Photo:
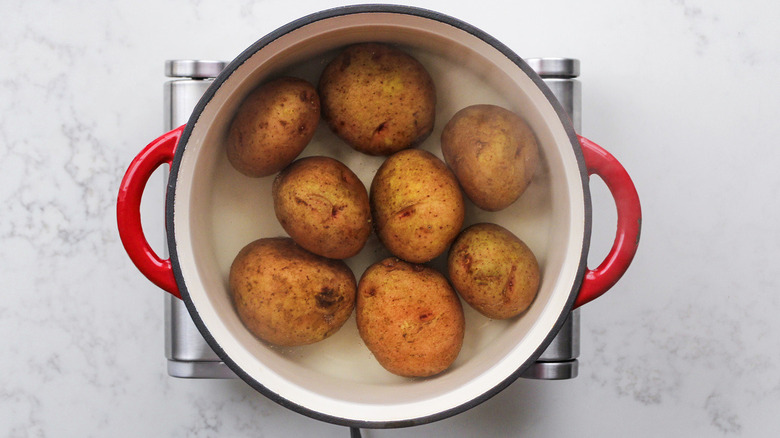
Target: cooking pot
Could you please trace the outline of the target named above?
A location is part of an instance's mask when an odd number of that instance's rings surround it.
[[[161,288],[183,299],[194,321],[211,347],[240,378],[275,402],[306,415],[337,424],[366,427],[398,427],[425,423],[459,413],[489,398],[511,383],[540,355],[559,330],[572,309],[598,297],[615,284],[629,266],[637,247],[641,222],[638,195],[625,169],[604,149],[575,133],[570,120],[545,84],[523,60],[496,39],[460,20],[427,10],[401,6],[362,5],[328,10],[299,19],[263,37],[232,61],[216,79],[195,108],[187,124],[152,141],[131,163],[121,184],[117,207],[119,233],[128,254],[140,271]],[[282,75],[301,77],[315,84],[324,66],[346,45],[369,41],[393,44],[413,55],[429,70],[437,89],[437,115],[433,134],[419,146],[441,157],[439,142],[441,129],[457,110],[475,103],[497,104],[520,114],[532,127],[540,146],[541,164],[529,188],[517,202],[501,212],[484,212],[468,202],[466,223],[497,222],[524,240],[539,258],[541,281],[537,298],[525,313],[507,321],[490,320],[464,305],[467,330],[459,357],[447,371],[427,379],[408,379],[389,374],[375,361],[359,337],[353,316],[334,336],[310,346],[278,348],[256,339],[241,323],[230,300],[227,278],[232,259],[244,245],[258,238],[285,235],[275,217],[270,197],[272,177],[251,179],[232,169],[223,150],[228,126],[242,99],[261,83]],[[595,270],[586,267],[591,227],[591,207],[588,183],[591,173],[602,177],[616,202],[618,222],[615,243],[604,261]],[[143,235],[140,218],[140,197],[154,169],[170,163],[165,213],[170,260],[156,256]],[[302,155],[329,155],[348,165],[368,187],[383,158],[357,153],[335,137],[323,122]],[[358,279],[366,267],[389,254],[373,235],[362,252],[346,261]],[[442,270],[445,255],[429,263]]]

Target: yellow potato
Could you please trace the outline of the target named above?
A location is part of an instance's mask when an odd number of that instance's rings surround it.
[[[519,116],[503,108],[493,105],[473,105],[458,111],[444,127],[441,137],[441,149],[446,162],[453,171],[469,199],[480,208],[490,211],[497,211],[506,208],[521,196],[531,182],[539,161],[538,145],[531,129]]]
[[[411,264],[395,258],[388,258],[369,267],[362,276],[358,288],[356,316],[360,336],[381,365],[391,373],[408,377],[422,377],[435,375],[447,369],[457,357],[462,345],[465,327],[465,319],[460,301],[445,277],[435,270],[421,265]]]
[[[285,230],[302,247],[321,256],[337,259],[342,259],[354,256],[363,248],[371,232],[371,216],[367,191],[363,184],[347,166],[332,158],[320,156],[302,158],[294,162],[277,175],[272,187],[272,194],[276,216]]]
[[[229,283],[232,300],[240,318],[250,332],[261,339],[278,346],[293,346],[309,344],[325,339],[337,331],[351,315],[355,303],[356,283],[354,275],[344,262],[315,255],[299,247],[289,238],[263,238],[250,243],[241,250],[232,263],[229,276]]]
[[[434,126],[436,98],[433,80],[423,66],[413,57],[400,50],[385,44],[366,43],[349,46],[325,67],[318,86],[322,102],[323,117],[335,133],[356,150],[373,155],[389,155],[400,150],[417,145],[430,135]]]
[[[413,263],[423,263],[431,260],[444,252],[460,231],[464,221],[465,209],[462,195],[456,179],[443,162],[429,152],[417,149],[409,149],[397,153],[388,158],[380,167],[374,177],[370,191],[370,202],[377,235],[388,250],[397,257]]]
[[[482,314],[494,319],[507,319],[522,313],[530,306],[538,292],[540,277],[539,265],[535,256],[529,247],[512,233],[499,225],[488,223],[480,223],[466,228],[457,238],[450,249],[448,257],[448,275],[455,289],[466,302]]]
[[[303,79],[284,77],[262,85],[245,98],[234,117],[229,128],[227,143],[227,157],[234,168],[249,177],[260,177],[272,175],[291,163],[303,150],[313,137],[320,118],[320,103],[318,95],[313,85]]]

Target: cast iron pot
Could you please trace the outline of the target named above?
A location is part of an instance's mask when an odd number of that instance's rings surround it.
[[[491,36],[459,20],[427,10],[401,6],[367,5],[325,10],[290,23],[259,40],[230,63],[201,98],[187,124],[152,141],[132,162],[121,184],[117,208],[119,233],[131,260],[153,283],[184,300],[193,320],[211,347],[240,378],[275,402],[306,415],[337,424],[365,427],[396,427],[420,424],[448,417],[479,404],[510,384],[542,353],[573,309],[599,296],[616,283],[628,267],[637,249],[641,221],[638,195],[626,171],[607,151],[574,133],[570,120],[544,83],[521,58]],[[437,88],[437,117],[433,134],[419,147],[440,156],[439,140],[442,127],[456,111],[473,103],[495,103],[525,117],[538,138],[542,164],[528,190],[515,204],[500,212],[488,213],[468,203],[466,225],[484,221],[499,223],[523,239],[536,254],[543,274],[538,295],[528,311],[512,320],[498,321],[485,318],[465,305],[467,331],[460,355],[448,371],[428,379],[407,379],[392,375],[381,368],[359,338],[353,316],[337,334],[311,346],[279,349],[256,339],[244,327],[231,304],[227,283],[230,264],[241,247],[258,238],[285,235],[274,215],[269,192],[273,176],[254,180],[235,171],[228,162],[223,148],[230,121],[242,99],[258,85],[281,74],[301,77],[315,84],[327,61],[348,44],[369,41],[393,44],[415,56],[430,71]],[[586,268],[591,226],[589,174],[600,175],[616,201],[618,222],[614,245],[605,260],[595,269]],[[165,211],[170,260],[156,256],[143,235],[140,218],[140,199],[152,171],[166,163],[171,164]],[[372,177],[384,158],[359,154],[340,141],[322,124],[302,155],[329,155],[347,164],[369,188]],[[364,269],[388,254],[374,236],[360,254],[346,261],[359,279]],[[442,270],[442,256],[430,264]]]

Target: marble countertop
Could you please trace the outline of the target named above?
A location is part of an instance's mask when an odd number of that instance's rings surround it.
[[[583,133],[608,148],[630,172],[642,199],[644,221],[641,246],[631,269],[610,293],[582,309],[580,376],[566,381],[519,380],[490,400],[454,417],[415,428],[363,431],[367,437],[577,436],[600,437],[714,436],[769,437],[780,431],[780,226],[780,122],[780,47],[776,28],[780,5],[771,1],[667,0],[518,2],[485,0],[478,2],[421,1],[408,3],[452,15],[485,30],[524,57],[559,56],[582,60]],[[343,3],[331,1],[137,1],[133,2],[4,0],[0,5],[0,60],[0,292],[0,437],[209,437],[348,436],[348,429],[304,417],[266,399],[239,380],[185,380],[168,377],[165,366],[162,292],[139,274],[122,249],[116,229],[115,202],[119,182],[132,157],[162,132],[163,63],[167,59],[232,59],[258,38],[295,18]],[[590,260],[597,263],[611,244],[614,210],[602,182],[592,181],[595,226]],[[163,242],[162,191],[149,190],[142,206],[149,241]]]

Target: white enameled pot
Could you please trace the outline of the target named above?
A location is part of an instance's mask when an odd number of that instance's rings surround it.
[[[627,173],[609,153],[575,133],[569,119],[541,79],[515,53],[495,39],[462,21],[431,11],[401,6],[363,5],[328,10],[299,19],[262,38],[233,60],[205,93],[187,124],[152,141],[131,163],[120,188],[117,210],[120,235],[131,259],[155,284],[182,298],[204,338],[234,372],[262,394],[298,412],[333,423],[365,427],[398,427],[430,422],[461,412],[492,396],[516,379],[545,349],[573,308],[597,297],[611,287],[627,269],[637,248],[641,220],[638,195]],[[468,202],[466,225],[483,221],[499,223],[525,241],[538,257],[542,275],[539,293],[528,312],[507,321],[489,320],[466,306],[466,333],[462,350],[450,370],[427,379],[409,379],[391,375],[377,363],[359,337],[353,316],[334,336],[313,345],[291,348],[272,347],[251,335],[238,318],[229,296],[227,278],[231,261],[242,247],[256,238],[285,235],[275,217],[270,195],[273,176],[257,179],[245,177],[230,166],[224,148],[228,126],[242,99],[257,86],[280,75],[298,76],[316,84],[323,67],[346,45],[370,41],[394,44],[416,57],[429,70],[437,89],[437,116],[433,134],[419,147],[442,157],[439,142],[442,128],[456,111],[471,104],[494,103],[522,115],[535,132],[541,151],[541,165],[528,190],[515,204],[500,212],[484,212]],[[603,178],[617,203],[618,223],[615,244],[604,262],[594,270],[586,267],[591,225],[588,177],[594,172]],[[171,166],[165,210],[170,260],[161,259],[150,249],[140,225],[140,197],[152,171],[167,162]],[[301,156],[328,155],[346,163],[368,187],[383,158],[357,153],[335,137],[323,122]],[[366,267],[388,255],[374,235],[360,254],[346,261],[358,279]],[[430,263],[442,270],[443,256]]]

